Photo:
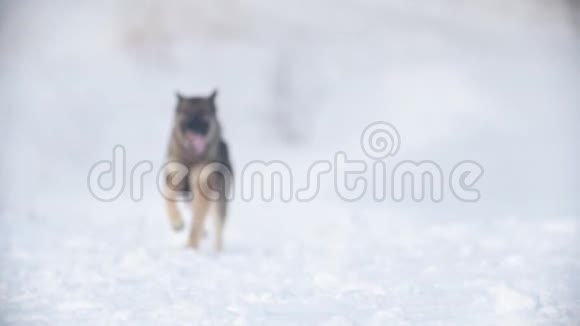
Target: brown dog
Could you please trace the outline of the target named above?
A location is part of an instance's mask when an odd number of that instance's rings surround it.
[[[167,213],[172,227],[177,231],[182,229],[183,221],[177,206],[177,201],[181,195],[185,195],[187,200],[191,200],[192,222],[188,245],[197,249],[207,211],[211,206],[215,207],[216,221],[215,250],[220,251],[223,245],[223,231],[227,209],[227,196],[233,179],[227,144],[222,139],[221,128],[216,115],[217,108],[215,102],[217,91],[213,91],[209,97],[184,97],[178,93],[174,121],[167,156],[168,162],[165,166],[166,184],[165,192]]]

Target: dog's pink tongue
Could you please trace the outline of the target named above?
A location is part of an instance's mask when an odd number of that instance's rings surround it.
[[[204,152],[206,145],[206,138],[203,136],[193,133],[188,133],[187,135],[188,139],[192,145],[196,153],[200,154]]]

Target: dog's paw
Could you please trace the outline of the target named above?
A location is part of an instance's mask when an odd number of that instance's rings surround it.
[[[174,231],[177,232],[181,231],[184,227],[184,224],[182,220],[174,220],[176,221],[172,221],[171,225]]]
[[[197,251],[198,247],[199,246],[197,242],[190,239],[189,239],[185,247],[189,249],[193,249],[193,250]]]

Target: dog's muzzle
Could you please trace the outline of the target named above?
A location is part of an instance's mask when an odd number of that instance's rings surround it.
[[[186,123],[185,128],[186,132],[192,132],[201,135],[205,136],[208,133],[210,124],[207,120],[200,118],[194,118]]]

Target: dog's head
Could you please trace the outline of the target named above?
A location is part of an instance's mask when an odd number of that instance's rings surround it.
[[[184,146],[192,150],[198,155],[204,154],[212,140],[219,136],[220,128],[216,116],[216,107],[215,100],[218,92],[215,89],[209,96],[205,97],[195,96],[197,97],[186,97],[176,92],[177,99],[176,116],[176,130],[181,141]]]

